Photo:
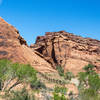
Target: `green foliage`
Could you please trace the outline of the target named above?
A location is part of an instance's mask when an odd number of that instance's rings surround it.
[[[33,82],[35,81],[31,82],[31,88],[36,89],[42,89],[40,88],[46,89],[46,88],[45,84],[38,80],[37,81]]]
[[[60,76],[64,77],[66,79],[71,80],[71,78],[74,78],[74,74],[73,73],[68,71],[65,73],[64,72],[64,68],[60,65],[59,64],[56,68]]]
[[[90,65],[85,66],[84,68],[85,72],[80,72],[79,75],[80,84],[79,87],[79,99],[77,100],[100,100],[100,94],[99,96],[100,86],[100,78],[98,74],[93,70],[94,66],[89,64]]]
[[[100,100],[100,98],[99,94],[94,91],[93,89],[89,88],[88,89],[84,89],[84,90],[80,92],[78,100]]]
[[[62,98],[58,95],[60,94],[54,93],[53,96],[54,96],[53,99],[56,100],[62,100],[59,98]]]
[[[94,66],[94,65],[89,64],[83,68],[85,71],[86,72],[79,72],[78,76],[80,81],[80,85],[82,83],[86,85],[87,85],[89,77],[96,75],[97,75],[95,71],[93,70]]]
[[[36,71],[28,64],[27,65],[23,64],[16,64],[19,66],[16,66],[15,70],[16,68],[16,75],[18,78],[19,79],[22,81],[29,82],[36,81],[37,79],[36,75]]]
[[[53,95],[53,99],[56,100],[67,100],[65,96],[63,95],[66,94],[67,90],[67,89],[63,87],[61,87],[55,86]]]
[[[10,61],[3,59],[5,60],[0,60],[0,79],[1,81],[5,81],[8,77],[7,75],[9,71],[11,63]]]
[[[56,86],[55,85],[54,92],[64,94],[68,93],[67,92],[67,88],[63,87],[61,87]]]
[[[60,98],[62,98],[59,100],[66,100],[66,98],[63,93]]]
[[[62,66],[58,65],[56,68],[60,76],[64,76],[64,70]]]
[[[24,83],[29,83],[37,81],[36,71],[28,64],[24,65],[26,64],[13,63],[10,61],[3,59],[4,60],[0,60],[0,83],[1,87],[0,85],[1,90],[4,90],[2,91],[6,90],[6,89],[11,82],[16,79],[16,83],[11,86],[8,90],[12,89],[12,88],[21,83],[26,82]]]
[[[94,71],[93,70],[93,69],[95,66],[91,64],[89,64],[83,68],[88,74]]]
[[[3,59],[1,60],[0,61],[0,90],[2,90],[3,86],[5,81],[9,79],[10,76],[11,78],[11,73],[10,68],[11,70],[10,65],[11,67],[11,61],[5,60],[7,59]]]
[[[55,93],[52,95],[54,95],[53,99],[56,100],[67,100],[65,96],[62,94],[60,97],[60,94]]]
[[[100,76],[99,78],[98,74],[92,74],[94,75],[89,75],[88,79],[88,83],[91,89],[92,89],[96,92],[100,91]]]
[[[35,98],[33,94],[29,94],[27,90],[24,88],[20,91],[11,91],[11,92],[6,94],[5,99],[8,100],[35,100]]]
[[[87,77],[87,73],[85,72],[79,72],[78,77],[79,77],[80,83],[85,82]]]
[[[68,72],[65,73],[64,78],[70,80],[73,78],[74,78],[74,77],[73,73],[68,71]]]

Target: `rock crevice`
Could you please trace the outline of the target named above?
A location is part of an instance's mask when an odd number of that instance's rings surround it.
[[[41,49],[41,50],[42,51],[38,53],[41,53],[44,57],[44,59],[45,57],[47,61],[51,62],[55,69],[56,65],[60,65],[64,66],[65,70],[73,71],[75,74],[82,70],[83,67],[89,63],[90,63],[94,64],[99,70],[100,64],[100,62],[96,60],[99,59],[100,59],[100,41],[98,40],[93,39],[89,38],[85,38],[78,36],[74,35],[74,34],[63,31],[58,31],[60,32],[46,32],[45,36],[40,36],[36,39],[36,43],[32,46],[30,47],[33,49],[37,51],[40,49]],[[43,49],[40,48],[43,47],[45,48]],[[48,51],[48,55],[47,53]]]

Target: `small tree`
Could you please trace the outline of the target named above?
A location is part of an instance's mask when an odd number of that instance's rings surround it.
[[[58,65],[56,68],[60,76],[64,76],[64,70],[62,66]]]
[[[53,99],[56,100],[67,100],[64,94],[68,91],[67,90],[65,87],[61,87],[55,86],[53,95]]]
[[[35,81],[31,82],[31,88],[34,89],[42,89],[40,88],[46,89],[46,87],[44,83],[39,80],[36,81],[34,82]]]
[[[0,86],[2,91],[7,90],[9,91],[17,85],[25,82],[26,83],[30,83],[34,81],[34,82],[37,81],[36,71],[28,64],[24,65],[26,64],[12,63],[11,61],[5,60],[0,60],[0,77],[1,81],[0,79],[1,85],[2,86]],[[17,81],[13,83],[12,86],[11,85],[8,89],[9,84],[14,80],[15,80]]]
[[[98,74],[92,74],[94,75],[89,75],[88,80],[89,87],[95,91],[95,93],[98,93],[100,90],[100,78]]]
[[[95,66],[91,64],[89,64],[83,68],[88,74],[91,73],[93,73],[95,71],[93,70]]]
[[[63,87],[61,87],[55,86],[54,91],[57,93],[66,94],[67,92],[67,88]]]
[[[99,96],[100,86],[100,79],[99,75],[94,71],[96,70],[93,70],[94,66],[89,64],[90,65],[85,66],[84,68],[85,72],[80,72],[79,75],[80,84],[79,87],[79,100],[100,100],[100,94]]]
[[[0,83],[1,87],[0,85],[1,90],[4,90],[12,79],[11,77],[13,76],[10,74],[13,74],[9,71],[11,71],[10,65],[11,67],[11,61],[9,61],[5,59],[1,60],[0,61]],[[9,78],[10,78],[10,79],[9,80]]]
[[[68,72],[65,73],[64,78],[70,80],[73,78],[74,78],[74,74],[73,73],[68,71]]]
[[[6,96],[4,98],[7,100],[35,100],[35,96],[31,93],[27,93],[29,92],[24,88],[22,90],[18,91],[11,91],[10,93],[6,93]]]

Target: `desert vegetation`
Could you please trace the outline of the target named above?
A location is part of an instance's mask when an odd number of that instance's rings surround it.
[[[26,89],[28,85],[32,88],[30,89],[34,89],[34,90],[36,89],[45,88],[45,85],[37,79],[37,71],[28,64],[25,64],[13,63],[10,61],[5,59],[1,59],[3,60],[0,60],[0,92],[4,92],[5,93],[5,97],[3,94],[3,98],[6,98],[6,100],[34,100],[28,93],[27,89]],[[22,88],[21,86],[20,90],[14,91],[16,86],[20,85],[20,84],[25,87]],[[8,95],[10,96],[7,96]]]
[[[22,83],[28,83],[26,84],[31,83],[37,81],[36,72],[29,64],[25,65],[26,64],[13,63],[10,61],[3,59],[5,60],[0,60],[0,87],[1,91],[6,91],[4,90],[9,91],[12,89],[16,86]],[[13,82],[13,83],[10,87],[9,85]]]
[[[43,95],[43,100],[100,100],[100,77],[96,72],[94,69],[95,66],[91,64],[89,64],[83,68],[84,70],[83,72],[79,72],[79,73],[77,76],[77,77],[73,75],[73,73],[68,71],[64,73],[64,71],[61,66],[57,67],[59,68],[57,69],[60,76],[61,78],[62,76],[64,80],[63,81],[65,80],[65,83],[63,84],[60,84],[60,80],[59,80],[52,78],[48,77],[48,76],[38,72],[31,66],[32,65],[26,64],[13,63],[10,61],[5,59],[1,59],[3,60],[0,60],[0,95],[4,100],[38,100],[35,98],[35,94],[38,89],[38,93],[41,93],[42,97]],[[72,92],[68,93],[68,88],[64,85],[69,83],[66,83],[66,80],[70,82],[73,78],[77,78],[79,82],[79,84],[77,87],[79,92],[80,93],[76,95]],[[54,83],[56,84],[54,88],[50,89],[51,88],[46,87],[45,82],[41,82],[37,76],[38,73],[41,74],[42,78],[45,78],[46,80],[51,82],[50,84]],[[23,87],[22,87],[18,90],[17,91],[15,87],[19,85],[19,84],[23,84]],[[27,86],[30,86],[30,89],[27,88]],[[1,94],[2,92],[3,94],[2,96]]]
[[[28,91],[24,88],[23,88],[19,91],[11,91],[10,93],[6,93],[4,97],[6,100],[35,100],[34,94],[30,93],[28,93]]]
[[[67,98],[65,96],[67,92],[67,88],[55,86],[53,95],[53,99],[56,100],[67,100]]]
[[[81,72],[79,73],[79,77],[80,83],[78,89],[79,87],[79,99],[77,100],[100,100],[100,91],[99,93],[100,89],[100,76],[95,72],[94,67],[94,66],[90,64],[84,67],[85,72]]]
[[[65,80],[72,80],[70,79],[74,78],[74,74],[71,72],[70,71],[64,72],[64,70],[63,66],[59,65],[57,66],[56,67],[56,68],[58,72],[61,77],[64,77]]]

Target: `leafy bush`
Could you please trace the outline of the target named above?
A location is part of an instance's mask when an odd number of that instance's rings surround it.
[[[73,73],[68,71],[68,72],[65,73],[64,78],[70,80],[73,78],[74,78],[74,74]]]
[[[100,78],[98,74],[93,70],[94,66],[89,64],[90,65],[85,66],[84,68],[85,72],[80,72],[79,75],[80,84],[79,87],[79,99],[77,100],[100,100],[100,94],[99,96],[100,86]]]
[[[56,68],[60,76],[64,76],[64,70],[62,66],[58,65],[57,67],[56,65]]]
[[[54,93],[53,95],[53,99],[56,100],[67,100],[65,96],[62,94],[61,95],[57,93]]]
[[[35,89],[39,89],[43,88],[46,89],[46,88],[45,84],[38,80],[37,81],[33,82],[35,81],[31,82],[31,88]]]
[[[61,96],[60,98],[59,94],[55,93],[52,95],[54,96],[53,99],[56,100],[60,100]]]
[[[95,71],[93,70],[95,66],[91,64],[89,64],[83,68],[86,72],[87,73],[89,74],[90,73]]]
[[[89,87],[95,91],[95,92],[99,92],[100,90],[100,76],[99,78],[98,74],[92,74],[94,75],[89,75],[88,80]]]
[[[54,100],[67,100],[65,96],[63,94],[60,96],[59,94],[55,93],[54,94]]]
[[[5,99],[8,100],[35,100],[35,98],[33,94],[29,94],[27,90],[24,88],[20,91],[12,91],[9,93],[7,93]]]
[[[66,94],[67,92],[67,88],[63,87],[61,87],[55,86],[54,91],[57,93]]]
[[[71,80],[71,78],[74,78],[74,74],[73,73],[68,71],[69,72],[64,73],[64,68],[60,65],[56,67],[57,70],[60,76],[62,76],[66,79]]]
[[[0,87],[2,91],[7,90],[9,91],[14,87],[19,84],[24,83],[22,82],[29,83],[37,81],[36,71],[33,69],[35,68],[33,68],[28,64],[24,65],[26,64],[13,63],[10,61],[3,59],[4,60],[0,60],[0,84],[1,86]],[[12,85],[9,89],[8,86],[13,80],[15,80],[17,81],[13,84]]]
[[[56,100],[67,100],[65,96],[63,95],[66,94],[67,90],[65,87],[61,87],[55,86],[53,95],[53,99]]]
[[[82,89],[84,90],[80,92],[79,95],[78,100],[100,100],[100,95],[93,90],[94,89],[89,88],[87,89]]]

